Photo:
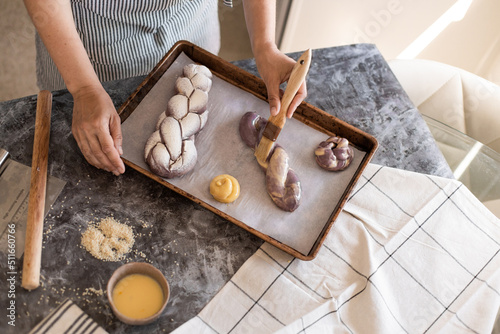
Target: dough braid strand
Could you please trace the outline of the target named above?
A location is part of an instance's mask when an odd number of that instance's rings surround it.
[[[267,166],[261,165],[266,174],[266,189],[271,198],[278,207],[283,210],[292,212],[297,209],[300,203],[301,195],[301,184],[299,179],[295,172],[290,168],[288,155],[284,149],[279,145],[275,144],[270,154]],[[267,121],[259,115],[254,112],[246,112],[240,120],[239,129],[240,136],[247,146],[255,150],[260,140]]]

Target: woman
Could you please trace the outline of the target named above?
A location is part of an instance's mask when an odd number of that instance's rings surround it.
[[[40,89],[61,89],[64,83],[74,99],[72,131],[80,149],[88,162],[96,167],[119,175],[126,170],[121,158],[122,150],[122,137],[120,119],[109,96],[102,87],[100,82],[147,74],[177,40],[188,40],[216,54],[220,46],[220,36],[216,0],[43,0],[23,0],[37,30],[37,76]],[[267,87],[271,114],[277,114],[280,107],[279,85],[287,80],[295,62],[277,49],[275,42],[275,0],[248,0],[243,2],[247,27],[258,70]],[[306,96],[306,86],[304,81],[286,115],[290,118],[296,108]]]

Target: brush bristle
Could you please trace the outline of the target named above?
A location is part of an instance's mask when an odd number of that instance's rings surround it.
[[[255,151],[255,155],[257,159],[261,164],[266,162],[266,161],[274,143],[274,142],[269,139],[266,137],[262,137],[261,141],[260,141],[258,146]]]

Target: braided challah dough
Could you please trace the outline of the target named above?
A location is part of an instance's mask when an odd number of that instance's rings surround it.
[[[212,74],[208,68],[202,65],[191,64],[183,67],[183,75],[177,79],[175,85],[177,94],[168,101],[166,111],[160,115],[156,125],[156,129],[146,142],[144,156],[145,160],[153,172],[161,177],[172,178],[186,174],[195,166],[197,158],[197,152],[194,142],[194,136],[206,125],[208,114],[207,106],[208,94],[212,84]]]
[[[275,144],[268,159],[268,167],[260,166],[265,170],[266,176],[266,185],[267,191],[274,202],[280,209],[291,212],[299,207],[301,196],[301,183],[296,174],[289,166],[289,158],[285,150],[280,146]],[[253,112],[246,112],[240,120],[239,128],[239,132],[242,139],[246,145],[253,149],[257,147],[263,131],[267,122],[267,120]]]

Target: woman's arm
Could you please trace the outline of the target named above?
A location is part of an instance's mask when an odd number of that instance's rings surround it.
[[[124,172],[125,168],[123,163],[120,159],[122,140],[120,119],[110,98],[103,88],[93,68],[75,27],[70,2],[59,0],[24,0],[25,5],[39,34],[64,80],[67,87],[74,99],[73,121],[72,128],[73,134],[81,150],[88,162],[95,166],[112,172],[116,175]]]
[[[274,0],[243,0],[246,23],[250,38],[253,53],[256,60],[257,68],[267,87],[271,115],[276,115],[279,111],[281,105],[280,100],[280,84],[288,80],[293,67],[295,65],[295,61],[279,51],[276,45],[275,38],[276,4]],[[306,83],[304,81],[299,89],[290,106],[287,112],[287,117],[291,118],[298,105],[304,100],[307,95]]]

